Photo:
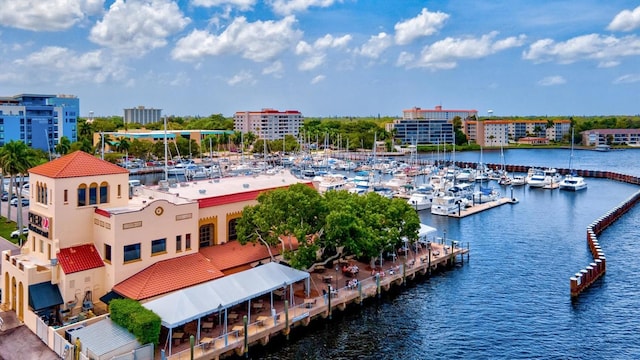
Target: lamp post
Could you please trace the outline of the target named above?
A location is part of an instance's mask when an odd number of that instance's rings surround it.
[[[339,270],[340,270],[338,265],[337,264],[335,269],[336,271],[336,292],[338,288],[339,287],[338,284],[338,276]]]

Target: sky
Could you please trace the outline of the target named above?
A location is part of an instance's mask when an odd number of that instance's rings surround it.
[[[601,0],[457,0],[443,1],[381,0],[15,0],[0,0],[0,97],[27,93],[76,95],[80,100],[80,116],[123,116],[123,109],[140,106],[162,109],[162,115],[205,116],[218,113],[231,118],[236,111],[258,111],[265,108],[300,111],[305,117],[380,116],[400,117],[403,110],[415,107],[478,111],[480,116],[579,116],[640,114],[640,7],[637,1]]]

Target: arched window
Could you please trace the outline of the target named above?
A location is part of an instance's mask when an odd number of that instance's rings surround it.
[[[77,205],[80,206],[86,206],[87,204],[87,188],[86,184],[80,184],[77,190]]]
[[[89,205],[93,205],[97,204],[98,196],[98,186],[96,183],[92,183],[89,188]]]
[[[107,182],[103,182],[100,184],[99,193],[99,203],[101,204],[108,203],[108,184]]]
[[[231,219],[228,223],[228,240],[230,241],[235,240],[237,239],[236,226],[238,218],[233,218],[235,219]]]

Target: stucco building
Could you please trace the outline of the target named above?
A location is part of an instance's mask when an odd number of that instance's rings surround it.
[[[78,151],[29,170],[31,202],[28,219],[29,232],[27,240],[19,254],[2,253],[2,304],[11,310],[35,332],[38,318],[45,319],[50,325],[71,323],[102,298],[113,295],[143,300],[224,276],[226,271],[268,258],[267,248],[260,246],[245,249],[236,243],[235,224],[245,206],[255,204],[259,193],[301,182],[287,172],[273,175],[237,177],[178,184],[163,183],[154,187],[136,187],[130,194],[128,170]],[[229,248],[234,248],[235,260],[225,262],[218,259],[223,254]],[[221,254],[208,250],[218,244],[224,244]],[[277,255],[280,251],[276,248],[271,251]]]
[[[279,111],[274,109],[265,108],[260,111],[239,111],[234,114],[234,129],[243,133],[251,132],[256,135],[261,139],[272,140],[283,139],[285,135],[290,135],[297,137],[301,128],[304,124],[304,118],[300,111],[294,110]]]

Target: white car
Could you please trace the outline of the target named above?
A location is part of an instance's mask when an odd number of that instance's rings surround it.
[[[28,229],[27,227],[23,227],[22,231],[21,231],[18,229],[14,231],[10,234],[11,238],[17,238],[21,235],[27,235],[29,230]]]

